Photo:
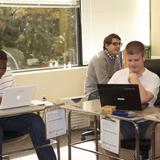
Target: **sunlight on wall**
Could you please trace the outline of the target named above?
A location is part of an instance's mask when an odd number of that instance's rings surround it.
[[[150,32],[149,5],[149,0],[122,0],[124,1],[114,0],[111,1],[107,0],[100,0],[102,1],[96,0],[91,0],[85,1],[87,0],[82,0],[82,32],[83,60],[84,64],[87,64],[92,57],[98,52],[102,50],[103,44],[103,39],[108,35],[112,33],[116,33],[117,34],[121,37],[123,45],[122,44],[121,50],[123,50],[128,42],[133,40],[137,40],[141,41],[146,45],[150,45]]]
[[[140,0],[139,2],[138,0],[137,8],[137,12],[136,12],[138,19],[138,24],[144,24],[142,25],[138,25],[138,29],[139,27],[138,31],[137,29],[138,33],[140,39],[144,44],[149,46],[150,44],[150,20],[149,22],[150,16],[150,11],[149,0]],[[143,10],[142,8],[143,5]]]

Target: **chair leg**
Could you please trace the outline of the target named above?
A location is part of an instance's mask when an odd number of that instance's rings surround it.
[[[87,139],[88,136],[94,136],[95,134],[95,130],[93,129],[89,129],[89,130],[82,133],[81,135],[81,139],[82,141]],[[100,129],[98,127],[97,130],[98,136],[100,133]]]
[[[56,138],[57,144],[56,143],[57,147],[57,160],[58,160],[62,159],[60,157],[60,141],[58,137]]]

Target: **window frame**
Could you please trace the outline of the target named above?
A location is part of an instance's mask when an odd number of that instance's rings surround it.
[[[66,4],[68,5],[61,4],[63,5],[55,4],[30,4],[14,3],[15,4],[9,3],[2,3],[3,0],[0,0],[0,7],[36,7],[42,7],[57,8],[59,7],[64,8],[68,7],[71,8],[75,8],[75,15],[76,33],[76,41],[77,43],[76,48],[77,46],[76,50],[77,64],[73,64],[72,67],[76,67],[83,66],[82,53],[82,39],[81,22],[81,15],[80,10],[81,12],[81,6],[78,4],[81,2],[77,1],[76,2],[77,4],[70,5]],[[57,67],[45,67],[33,68],[25,69],[13,70],[13,73],[30,72],[33,71],[40,71],[49,70],[62,69],[65,67],[63,66],[59,66]]]

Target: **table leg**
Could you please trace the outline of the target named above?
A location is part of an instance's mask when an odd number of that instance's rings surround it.
[[[57,159],[60,160],[61,159],[60,156],[60,144],[59,137],[56,138],[57,144]]]
[[[140,136],[138,124],[136,122],[132,122],[135,128],[135,141],[136,139],[135,146],[135,158],[136,160],[140,160]]]
[[[98,133],[97,129],[98,125],[98,120],[96,114],[94,117],[95,127],[94,126],[95,139],[95,144],[96,150],[98,153]],[[99,156],[100,155],[96,154],[96,160],[99,160]]]
[[[68,160],[71,160],[72,159],[71,146],[71,112],[73,111],[69,111],[68,114]]]
[[[155,122],[154,121],[152,128],[152,134],[151,138],[152,136],[151,145],[151,160],[154,160],[155,158],[155,131],[156,125],[159,123]]]

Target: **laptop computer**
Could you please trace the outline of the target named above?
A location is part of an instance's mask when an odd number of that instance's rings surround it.
[[[0,109],[5,109],[19,107],[26,106],[31,104],[33,92],[35,88],[35,86],[15,86],[17,87],[13,87],[6,89],[4,95],[3,95],[0,107]]]
[[[139,89],[138,85],[134,84],[99,84],[97,85],[100,98],[101,106],[111,105],[114,106],[119,110],[125,110],[136,111],[144,109],[147,105],[147,104],[142,105],[141,103]]]

